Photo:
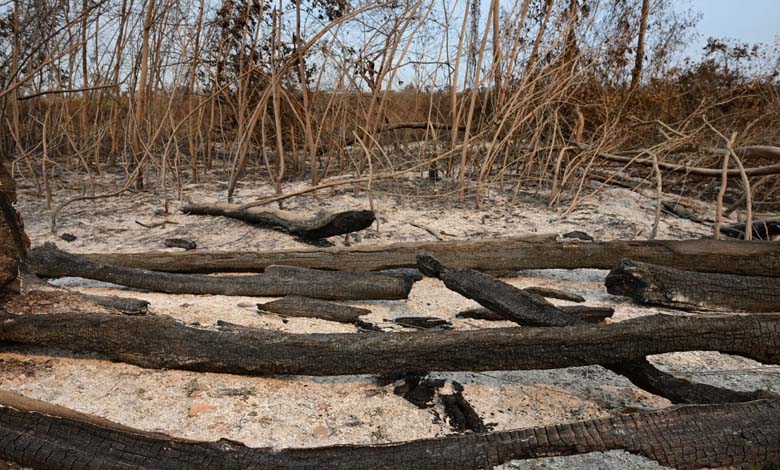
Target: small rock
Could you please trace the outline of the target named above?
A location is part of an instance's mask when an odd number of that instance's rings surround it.
[[[193,402],[188,413],[188,417],[194,417],[199,415],[203,413],[213,412],[218,410],[219,408],[218,406],[209,404],[204,402]]]
[[[322,438],[329,437],[330,433],[329,429],[325,426],[321,425],[315,427],[312,431],[313,437]]]
[[[72,242],[76,240],[77,238],[76,236],[70,233],[64,233],[59,237],[63,240],[67,242]]]

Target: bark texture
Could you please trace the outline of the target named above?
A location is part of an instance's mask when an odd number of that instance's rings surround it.
[[[70,276],[88,278],[146,290],[174,294],[205,294],[247,296],[272,296],[299,295],[316,298],[335,300],[403,299],[407,297],[415,278],[401,275],[387,275],[376,273],[355,273],[313,270],[295,267],[275,266],[267,268],[264,273],[251,276],[215,276],[169,273],[117,266],[96,262],[79,255],[63,252],[50,243],[31,250],[29,258],[32,267],[38,275],[49,277],[59,277]]]
[[[358,320],[360,316],[370,314],[370,310],[343,305],[311,298],[296,296],[288,296],[281,299],[265,303],[259,304],[257,309],[286,316],[316,318],[343,323],[354,323]]]
[[[6,166],[5,156],[0,154],[0,297],[12,293],[18,292],[18,287],[15,282],[18,276],[21,261],[29,247],[29,241],[24,232],[22,220],[12,205],[16,202],[15,184]]]
[[[207,204],[188,204],[181,209],[182,212],[194,215],[224,216],[241,220],[259,226],[278,230],[298,236],[305,239],[318,239],[355,232],[368,228],[375,220],[375,214],[369,210],[363,210],[347,211],[333,214],[329,213],[321,213],[309,218],[303,217],[299,214],[291,211],[277,210],[262,208],[251,208],[242,210],[240,204],[220,203],[211,203]]]
[[[300,449],[273,450],[266,448],[249,448],[240,443],[224,439],[214,442],[195,442],[125,427],[109,421],[5,392],[0,392],[0,458],[43,469],[58,470],[156,469],[163,470],[209,469],[214,470],[272,469],[277,470],[305,470],[319,468],[346,470],[382,469],[387,470],[468,470],[487,469],[514,460],[622,449],[654,460],[663,465],[683,469],[775,462],[780,459],[780,401],[764,400],[739,404],[673,407],[658,411],[620,415],[616,417],[508,431],[461,435],[374,446],[340,446]]]
[[[770,277],[721,274],[687,271],[650,264],[624,260],[609,273],[605,283],[609,294],[628,296],[639,304],[656,305],[687,310],[766,312],[780,312],[780,280]]]
[[[459,269],[472,269],[496,275],[524,269],[560,268],[565,269],[586,268],[611,269],[624,258],[684,269],[747,275],[780,276],[780,245],[764,243],[759,241],[745,242],[730,240],[694,240],[676,241],[668,240],[585,242],[573,240],[557,241],[554,236],[534,235],[515,238],[462,241],[399,243],[385,245],[322,249],[243,252],[194,252],[184,253],[152,252],[129,254],[90,254],[88,258],[104,263],[162,271],[207,273],[212,272],[259,272],[268,266],[280,264],[310,268],[349,271],[367,271],[416,266],[416,255],[425,254],[433,256],[449,267]]]
[[[42,346],[59,349],[101,353],[114,360],[154,369],[173,369],[254,375],[303,375],[320,376],[435,371],[473,371],[546,369],[603,364],[621,364],[642,359],[649,355],[686,351],[709,350],[743,356],[768,364],[780,364],[780,315],[760,315],[716,317],[654,316],[607,325],[582,325],[563,328],[502,328],[464,331],[444,330],[375,334],[290,334],[245,328],[234,328],[224,331],[189,326],[169,317],[153,315],[133,316],[91,313],[54,313],[43,315],[3,315],[0,319],[0,342]]]

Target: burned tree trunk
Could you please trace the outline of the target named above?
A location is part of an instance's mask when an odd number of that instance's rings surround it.
[[[608,275],[605,283],[609,294],[628,296],[639,304],[656,305],[686,310],[768,312],[780,312],[780,282],[777,278],[756,276],[745,276],[687,271],[628,260],[623,260]]]
[[[375,220],[375,214],[369,210],[347,211],[333,214],[329,213],[321,213],[306,219],[296,212],[263,208],[240,209],[241,205],[226,203],[210,203],[208,204],[189,204],[181,208],[182,212],[194,215],[222,216],[238,219],[256,225],[267,228],[280,230],[309,240],[318,239],[360,231],[369,227]]]
[[[16,281],[19,273],[20,265],[29,247],[29,241],[24,232],[21,218],[13,206],[16,200],[15,183],[6,168],[5,156],[0,155],[0,298],[18,291],[18,285]]]
[[[463,331],[447,330],[376,334],[290,334],[243,328],[222,331],[188,326],[169,317],[153,315],[133,316],[90,313],[55,313],[43,315],[4,315],[0,320],[0,342],[100,353],[112,359],[147,368],[258,375],[332,375],[385,374],[395,372],[515,370],[560,368],[589,365],[630,363],[650,355],[684,351],[707,350],[739,355],[770,364],[780,364],[780,315],[762,315],[718,317],[655,316],[605,325],[582,325],[563,328],[503,328]]]
[[[388,470],[474,470],[490,468],[514,460],[614,450],[623,450],[654,460],[663,465],[683,469],[777,462],[780,458],[780,400],[763,400],[740,404],[673,407],[658,411],[628,414],[602,419],[491,433],[459,435],[382,445],[344,446],[276,450],[265,448],[249,448],[240,443],[224,439],[214,442],[196,442],[130,428],[96,417],[6,392],[0,392],[0,458],[17,462],[23,465],[56,470],[109,469],[107,468],[178,470],[200,469],[239,470],[248,469],[301,470],[315,468],[350,470],[382,468]]]
[[[584,268],[611,269],[624,258],[683,269],[712,272],[780,277],[780,245],[755,241],[749,242],[729,240],[692,240],[678,241],[668,240],[587,242],[567,240],[557,241],[554,236],[534,235],[515,238],[459,241],[399,243],[384,245],[321,249],[242,252],[191,252],[185,253],[153,252],[129,254],[91,254],[86,256],[95,261],[122,266],[173,272],[207,273],[214,272],[259,272],[268,266],[280,264],[310,268],[349,271],[369,271],[416,266],[416,256],[422,254],[432,255],[451,268],[476,270],[494,275],[502,275],[516,270],[557,268],[568,269]]]
[[[284,316],[316,318],[343,323],[356,323],[361,315],[371,314],[370,310],[337,304],[320,300],[297,296],[288,296],[275,301],[258,304],[258,310],[279,314]]]
[[[40,275],[48,277],[72,276],[93,279],[146,290],[174,294],[205,294],[247,296],[271,296],[300,295],[317,298],[334,300],[401,299],[407,298],[415,278],[392,275],[323,271],[281,266],[269,267],[263,274],[248,276],[212,276],[168,273],[116,266],[95,262],[81,256],[64,252],[49,244],[31,250],[29,260],[34,270]]]

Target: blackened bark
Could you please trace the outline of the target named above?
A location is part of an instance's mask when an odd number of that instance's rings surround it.
[[[777,278],[758,276],[745,276],[687,271],[623,259],[607,276],[605,283],[609,294],[628,296],[639,304],[656,305],[686,310],[733,311],[760,312],[780,312],[780,282]]]
[[[343,323],[355,323],[361,315],[371,314],[370,310],[348,306],[320,300],[297,296],[288,296],[278,300],[257,305],[259,310],[278,314],[283,316],[316,318]]]
[[[321,213],[309,218],[302,218],[299,214],[289,211],[260,208],[240,209],[241,204],[217,203],[208,204],[189,204],[181,208],[182,212],[194,215],[224,216],[241,220],[259,226],[283,231],[309,240],[318,239],[360,231],[369,227],[375,220],[375,214],[369,210],[363,210],[347,211],[333,214],[329,213]]]
[[[374,273],[355,273],[313,270],[301,268],[278,266],[269,267],[263,274],[247,276],[212,276],[168,273],[116,266],[95,262],[81,256],[63,252],[50,243],[31,250],[29,257],[32,268],[40,275],[48,277],[74,276],[88,278],[146,290],[176,294],[205,294],[247,296],[273,296],[298,295],[316,298],[336,300],[403,299],[407,297],[414,281],[414,277],[407,277]]]
[[[627,259],[704,272],[713,272],[780,277],[780,245],[755,241],[749,242],[730,240],[669,240],[584,242],[573,240],[557,241],[554,236],[534,235],[514,238],[461,241],[396,243],[387,245],[361,246],[342,248],[273,251],[217,252],[196,251],[183,253],[155,252],[128,254],[92,254],[86,256],[96,261],[123,266],[173,272],[209,273],[214,272],[259,272],[268,266],[281,264],[308,268],[347,271],[373,271],[416,266],[416,256],[420,254],[432,255],[449,267],[455,269],[473,269],[494,275],[502,275],[516,270],[557,268],[568,269],[584,268],[611,269],[623,259]]]
[[[614,314],[614,309],[607,307],[569,306],[556,306],[559,310],[570,315],[576,316],[589,323],[598,323],[610,317]],[[484,320],[487,321],[506,321],[505,317],[497,314],[485,308],[480,308],[482,307],[465,310],[456,314],[457,318]],[[516,321],[519,325],[528,325],[524,323]]]
[[[615,417],[517,430],[453,436],[382,445],[355,446],[351,445],[302,449],[275,450],[266,448],[249,448],[240,443],[224,439],[214,442],[190,441],[130,428],[102,419],[5,392],[0,392],[0,458],[17,462],[23,465],[54,470],[158,469],[163,470],[242,470],[246,469],[301,470],[316,468],[347,470],[381,469],[388,470],[473,470],[490,468],[513,460],[621,449],[656,461],[663,465],[683,469],[766,463],[780,461],[780,400],[762,400],[739,404],[671,407],[660,411],[626,414]]]
[[[780,219],[767,219],[765,220],[757,220],[752,223],[752,237],[756,240],[769,240],[776,236],[780,235]],[[720,232],[724,235],[732,238],[741,239],[745,239],[746,229],[746,224],[743,223],[739,224],[734,224],[720,227]]]
[[[431,256],[422,255],[417,257],[417,267],[424,275],[434,277],[443,281],[448,288],[466,297],[476,301],[485,307],[508,320],[539,326],[567,326],[582,323],[576,317],[564,313],[538,295],[523,290],[496,279],[488,275],[472,270],[456,270],[447,268]]]
[[[684,351],[708,350],[743,356],[768,364],[780,364],[780,316],[770,314],[721,317],[653,316],[605,325],[581,325],[562,328],[500,328],[468,331],[446,330],[375,334],[291,334],[246,328],[223,331],[189,326],[169,317],[153,315],[137,316],[90,313],[54,313],[48,314],[3,315],[0,319],[0,342],[23,344],[68,350],[101,353],[112,359],[147,368],[256,375],[330,375],[385,374],[397,372],[549,369],[601,364],[627,364],[650,355]]]
[[[434,259],[428,256],[419,256],[418,267],[424,274],[436,276],[443,280],[448,287],[465,296],[475,300],[492,311],[501,315],[508,319],[544,326],[571,325],[581,325],[585,323],[584,319],[567,314],[543,300],[485,274],[470,270],[450,270]],[[765,392],[746,393],[685,381],[658,370],[644,358],[638,357],[622,361],[615,361],[600,363],[605,367],[628,378],[637,386],[655,394],[665,397],[675,403],[709,403],[740,402],[755,399],[757,393],[762,397]]]

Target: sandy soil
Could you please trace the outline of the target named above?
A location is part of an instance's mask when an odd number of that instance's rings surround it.
[[[423,411],[392,393],[393,385],[380,386],[368,376],[324,378],[301,377],[265,378],[150,370],[106,361],[94,355],[8,349],[0,350],[0,387],[142,429],[195,439],[212,440],[223,437],[255,446],[281,447],[384,443],[444,435],[453,432],[438,408]],[[548,208],[543,194],[492,192],[480,209],[445,198],[430,198],[430,194],[449,192],[447,182],[433,183],[414,177],[400,181],[374,185],[373,202],[380,223],[355,237],[352,243],[379,244],[393,241],[430,240],[433,236],[411,223],[429,226],[448,238],[459,239],[582,230],[599,239],[646,238],[650,233],[656,201],[627,189],[609,188],[583,199],[577,210],[568,214]],[[58,218],[58,234],[71,233],[77,240],[68,243],[48,231],[51,211],[31,189],[22,187],[19,204],[33,245],[51,241],[72,252],[122,252],[164,250],[163,239],[177,237],[193,239],[201,250],[269,250],[307,246],[286,234],[256,228],[236,220],[181,215],[175,211],[183,202],[171,197],[169,214],[163,213],[163,198],[156,193],[129,194],[124,197],[77,202],[63,209]],[[635,388],[625,379],[597,366],[546,371],[434,374],[464,384],[464,395],[495,431],[587,419],[668,406],[668,401]],[[203,325],[213,325],[219,320],[260,328],[294,332],[355,332],[351,325],[257,313],[254,305],[270,298],[176,295],[139,292],[81,279],[62,279],[57,284],[88,293],[136,297],[150,301],[152,311]],[[690,352],[652,357],[662,369],[702,382],[743,390],[766,389],[780,392],[780,368],[770,368],[748,360],[710,352]],[[402,328],[387,321],[408,314],[443,317],[460,329],[506,326],[510,323],[457,319],[454,314],[477,304],[450,291],[436,280],[426,279],[416,284],[407,302],[352,303],[373,311],[364,318],[389,330]],[[542,270],[520,272],[506,280],[517,286],[550,286],[584,295],[589,305],[615,307],[614,321],[666,311],[636,307],[626,299],[608,295],[603,285],[606,270]],[[620,451],[572,457],[517,462],[504,466],[511,469],[606,468],[658,469],[658,464]],[[368,194],[341,187],[334,191],[292,199],[284,204],[285,209],[315,211],[369,208]],[[711,234],[711,226],[663,214],[658,238],[696,238]],[[224,200],[224,187],[216,184],[194,184],[184,187],[184,196],[194,201]],[[272,192],[266,184],[242,184],[236,202],[248,202]],[[79,194],[81,187],[62,187],[54,193],[56,204]],[[714,212],[714,208],[704,203],[693,209],[704,219]],[[168,220],[169,224],[149,229],[135,222],[148,225]],[[100,186],[110,188],[112,176],[104,176]],[[336,237],[329,241],[342,246],[345,239]],[[285,189],[293,190],[304,185],[296,182]]]

